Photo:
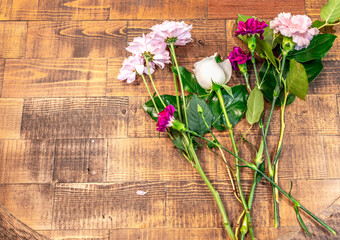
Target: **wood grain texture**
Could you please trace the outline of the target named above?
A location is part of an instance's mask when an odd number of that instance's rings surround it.
[[[0,184],[0,203],[12,214],[25,224],[34,229],[48,230],[51,229],[52,219],[52,210],[53,200],[54,186],[51,184],[5,184],[7,185]]]
[[[174,0],[154,0],[150,1],[144,0],[116,0],[111,2],[110,19],[177,19],[206,18],[207,14],[207,5],[206,0],[190,0],[186,1]]]
[[[2,166],[0,169],[0,184],[11,183],[51,183],[52,179],[54,151],[54,141],[28,140],[0,140],[0,165]]]
[[[55,194],[53,215],[54,213],[53,229],[87,229],[120,228],[136,228],[145,227],[149,228],[160,227],[165,227],[165,187],[164,183],[154,182],[150,183],[132,182],[127,183],[117,184],[57,184]],[[136,194],[138,190],[148,191],[147,195],[141,196]]]
[[[112,97],[110,98],[66,98],[44,99],[26,99],[24,104],[21,137],[25,139],[51,139],[60,138],[58,139],[68,138],[72,139],[77,138],[118,138],[127,136],[128,99],[125,97]]]
[[[0,101],[0,123],[1,121],[0,130],[0,139],[16,139],[20,138],[20,131],[22,118],[23,104],[23,99],[9,99],[1,98]]]
[[[180,240],[184,239],[193,240],[204,240],[208,239],[221,240],[225,239],[225,236],[221,228],[207,228],[203,229],[195,228],[187,228],[183,229],[179,228],[171,228],[167,229],[110,229],[110,240],[131,240],[140,239],[151,240],[155,239],[170,240]]]
[[[27,23],[25,22],[14,22],[16,21],[9,22],[5,21],[7,22],[0,22],[0,32],[2,33],[0,36],[0,58],[21,58],[25,56],[26,47],[27,27]]]
[[[89,0],[56,0],[52,1],[46,0],[34,0],[30,1],[26,0],[13,0],[12,14],[11,19],[14,20],[51,20],[55,21],[72,20],[107,20],[109,17],[109,0],[97,0],[93,1]]]
[[[127,139],[114,139],[109,141],[108,172],[107,181],[111,182],[128,181],[167,181],[200,180],[201,178],[197,171],[179,152],[179,151],[173,148],[173,144],[169,140],[164,138],[160,139],[154,138],[129,138]],[[201,163],[207,176],[212,180],[216,179],[216,165],[211,156],[209,151],[202,151],[199,156],[202,159],[206,159]]]
[[[10,20],[11,13],[12,1],[14,0],[2,0],[0,3],[0,21],[3,20]]]
[[[1,214],[0,223],[0,238],[3,239],[21,239],[42,240],[46,240],[49,239],[42,235],[38,234],[38,233],[21,222],[15,217],[11,214],[0,204],[0,216]]]
[[[27,50],[27,57],[32,58],[88,58],[122,57],[126,55],[125,47],[126,43],[126,31],[127,23],[124,21],[68,21],[62,22],[40,21],[30,21],[28,24],[27,45],[30,46]]]
[[[2,97],[2,89],[3,85],[4,69],[5,61],[4,59],[0,59],[0,97]]]
[[[306,13],[309,17],[314,18],[320,19],[320,13],[321,9],[327,2],[327,0],[305,0],[305,5]]]
[[[290,12],[293,14],[305,14],[305,5],[303,0],[287,0],[283,2],[274,1],[266,0],[259,0],[254,3],[253,1],[249,0],[237,2],[230,0],[221,1],[217,0],[208,0],[208,19],[232,19],[237,18],[238,13],[245,15],[251,16],[255,15],[261,18],[272,18],[276,16],[281,12]]]
[[[54,171],[53,180],[59,182],[101,182],[105,181],[106,177],[107,151],[107,141],[104,139],[79,139],[75,140],[56,140],[55,155]]]
[[[37,231],[50,239],[54,239],[75,240],[83,239],[84,240],[109,240],[109,231],[111,230],[104,230],[99,229],[101,230],[53,230]]]
[[[77,97],[84,96],[105,96],[106,78],[106,59],[28,59],[10,59],[6,61],[6,68],[3,87],[3,97],[65,97],[72,96]]]
[[[324,148],[325,155],[328,173],[328,178],[339,178],[340,174],[340,169],[339,164],[340,164],[339,160],[340,152],[340,136],[325,136],[323,140]]]
[[[324,68],[320,75],[310,84],[309,85],[309,94],[336,94],[340,92],[340,87],[338,83],[338,70],[340,67],[340,65],[339,61],[323,61]]]

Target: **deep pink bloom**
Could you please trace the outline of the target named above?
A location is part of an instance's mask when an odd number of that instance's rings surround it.
[[[157,131],[164,132],[165,132],[166,128],[172,126],[172,122],[175,120],[174,115],[175,109],[173,105],[168,105],[164,110],[159,113],[157,127]]]
[[[231,64],[234,69],[235,70],[239,70],[238,64],[244,64],[249,60],[251,59],[251,55],[249,53],[247,54],[246,55],[240,47],[235,47],[234,46],[233,51],[230,52],[228,59],[230,60]]]
[[[145,61],[142,56],[133,55],[135,56],[131,56],[123,61],[123,65],[117,78],[122,81],[127,79],[127,83],[131,83],[135,81],[136,76],[137,72],[139,75],[144,74],[142,73],[149,74],[145,65]],[[155,71],[152,67],[150,70],[151,74]]]
[[[310,28],[312,24],[312,20],[308,16],[304,15],[295,15],[293,16],[289,13],[280,13],[275,19],[270,22],[270,28],[274,30],[274,33],[280,33],[284,36],[288,37],[292,37],[293,42],[296,43],[295,48],[297,50],[308,47],[314,35],[317,35],[320,31],[316,28]]]
[[[129,43],[129,46],[125,49],[135,55],[146,57],[150,60],[149,61],[162,68],[164,68],[165,63],[170,63],[170,57],[169,53],[166,49],[166,43],[158,40],[151,35],[150,34],[144,35],[144,33],[142,37],[136,37],[133,41]]]
[[[264,28],[268,27],[268,26],[265,22],[265,21],[260,22],[259,20],[254,18],[251,18],[247,20],[245,21],[247,22],[239,21],[238,25],[237,30],[235,33],[236,36],[240,35],[251,35],[260,34],[260,38],[263,39]]]
[[[168,43],[174,43],[174,45],[184,45],[187,43],[191,42],[191,33],[192,25],[190,25],[190,26],[183,21],[182,22],[170,21],[166,21],[161,24],[154,25],[151,29],[153,30],[153,34],[154,38],[158,39],[161,41]]]

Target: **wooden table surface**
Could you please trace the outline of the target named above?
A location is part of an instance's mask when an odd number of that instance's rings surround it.
[[[269,20],[282,11],[308,15],[316,19],[325,0],[289,0],[283,1],[261,0],[185,0],[0,0],[0,211],[0,239],[7,239],[145,239],[218,240],[227,238],[218,209],[209,191],[195,170],[173,149],[170,140],[163,134],[159,139],[154,124],[140,107],[148,96],[140,79],[129,85],[116,79],[120,66],[127,53],[124,49],[133,38],[147,32],[151,26],[165,19],[182,19],[193,25],[193,43],[178,49],[180,64],[192,69],[193,62],[218,52],[226,56],[233,46],[242,44],[234,36],[236,13],[256,16]],[[324,72],[310,85],[309,94],[306,101],[297,100],[287,109],[285,142],[280,164],[280,183],[287,191],[293,181],[292,194],[310,209],[340,232],[340,120],[340,86],[339,79],[340,41],[337,40],[324,62]],[[263,180],[256,193],[253,211],[255,230],[258,239],[308,239],[301,231],[291,204],[285,198],[280,197],[280,228],[274,229],[270,186]],[[233,224],[241,211],[241,205],[235,201],[223,165],[204,150],[200,155],[205,171],[221,195]],[[174,93],[171,72],[167,69],[156,73],[156,83],[161,93]],[[275,150],[279,132],[279,112],[276,108],[269,136],[270,152]],[[304,216],[315,239],[336,239]],[[251,171],[243,170],[244,191],[249,192],[252,176]],[[251,159],[255,156],[248,146],[242,144],[243,157]],[[259,145],[259,131],[254,127],[249,138]],[[245,132],[249,125],[243,120],[236,128],[235,133]],[[223,143],[231,147],[225,133],[217,133]],[[232,85],[243,82],[238,74],[232,80]],[[148,191],[144,196],[136,195],[137,190]]]

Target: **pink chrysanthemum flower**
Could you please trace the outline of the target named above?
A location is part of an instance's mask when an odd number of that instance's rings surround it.
[[[174,115],[175,109],[173,105],[168,105],[164,110],[159,113],[157,127],[157,131],[164,132],[165,132],[166,128],[169,127],[173,126],[173,121],[175,120]]]
[[[182,22],[170,21],[166,21],[161,24],[154,25],[151,29],[153,30],[153,37],[169,44],[173,43],[174,45],[178,45],[182,46],[190,42],[191,42],[191,33],[192,25],[190,25],[190,26],[183,21]]]
[[[251,59],[251,55],[249,54],[245,54],[241,48],[239,47],[235,47],[234,46],[233,51],[230,52],[228,59],[229,59],[234,70],[239,70],[238,64],[239,65],[244,64],[249,60]]]
[[[144,73],[148,75],[148,71],[145,65],[145,61],[142,56],[133,55],[135,56],[131,56],[123,61],[123,65],[117,78],[122,81],[127,79],[127,83],[131,83],[135,81],[137,72],[140,75]],[[151,74],[155,71],[152,67],[150,70]]]
[[[238,25],[237,30],[235,33],[236,36],[241,35],[253,35],[258,34],[260,35],[260,39],[263,39],[264,28],[268,27],[268,26],[265,22],[265,21],[260,22],[259,20],[254,18],[251,18],[247,20],[245,21],[247,22],[239,21]]]
[[[309,46],[310,42],[313,38],[313,36],[317,35],[320,31],[316,28],[310,28],[312,24],[312,20],[308,16],[304,15],[295,15],[293,16],[289,13],[281,13],[275,18],[270,23],[270,28],[274,30],[274,33],[278,33],[280,32],[283,36],[292,37],[293,42],[296,44],[295,47],[296,50],[300,50]]]
[[[166,49],[166,43],[158,40],[152,37],[150,34],[146,35],[142,34],[144,35],[141,37],[134,38],[134,40],[128,44],[130,45],[125,49],[135,55],[138,55],[148,59],[152,66],[156,65],[162,68],[164,68],[164,67],[166,63],[170,63],[170,57],[169,53]]]

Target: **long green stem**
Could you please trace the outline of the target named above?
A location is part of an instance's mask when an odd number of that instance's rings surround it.
[[[195,167],[208,187],[212,194],[215,200],[222,215],[223,221],[223,225],[224,225],[229,236],[232,240],[235,240],[235,237],[229,221],[223,204],[220,197],[218,192],[216,191],[207,177],[204,172],[197,157],[196,153],[192,144],[192,140],[191,139],[189,140],[185,133],[183,135],[189,147],[188,148],[189,152],[195,163]]]
[[[176,66],[177,71],[179,80],[180,83],[182,96],[183,104],[184,115],[186,126],[189,126],[188,123],[186,107],[186,101],[184,91],[182,78],[180,73],[179,66],[177,60],[177,58],[175,52],[174,43],[170,44],[170,51]]]
[[[243,74],[245,78],[247,89],[248,87],[249,92],[251,92],[251,88],[249,82],[249,76],[248,72],[244,72]]]
[[[149,60],[146,58],[145,58],[148,71],[150,80],[156,93],[158,96],[161,102],[165,109],[166,106],[163,101],[159,93],[158,92],[158,91],[154,83],[150,69],[150,67]]]
[[[248,223],[249,230],[251,238],[251,239],[255,239],[254,233],[252,225],[252,221],[250,211],[249,211],[247,203],[244,196],[241,184],[240,175],[240,170],[238,166],[239,164],[239,159],[235,157],[236,170],[235,172],[237,185],[242,203],[243,207],[245,211]],[[229,136],[232,143],[234,153],[238,156],[238,151],[233,132],[232,125],[227,114],[225,107],[225,105],[222,93],[220,87],[216,92],[223,112],[226,122],[229,133]]]
[[[143,74],[141,74],[142,78],[144,82],[148,92],[153,103],[157,112],[158,114],[159,112],[159,111],[156,104],[154,99],[152,95],[149,87],[145,78]]]
[[[173,71],[174,85],[175,85],[176,97],[177,108],[178,112],[179,119],[182,123],[182,115],[180,106],[179,95],[177,83],[176,75]],[[174,61],[172,56],[172,64],[174,67]]]
[[[261,86],[260,85],[258,76],[257,71],[256,65],[254,52],[251,52],[251,60],[253,65],[255,77],[256,77],[256,83],[259,89],[260,89]]]

